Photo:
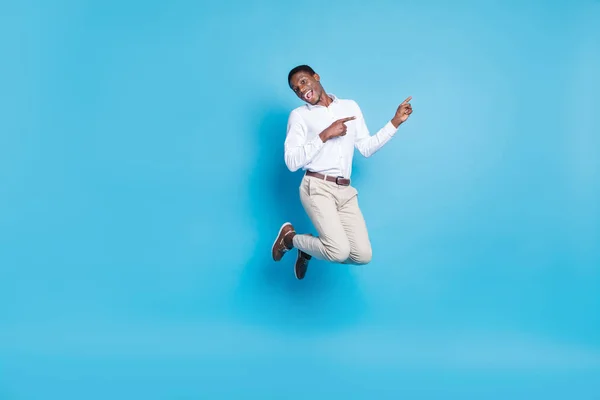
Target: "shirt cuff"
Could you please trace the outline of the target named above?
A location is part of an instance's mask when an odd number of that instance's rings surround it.
[[[390,136],[392,136],[396,133],[400,126],[400,124],[397,129],[392,123],[393,122],[389,121],[388,122],[382,129],[384,132]]]
[[[315,135],[317,136],[313,139],[312,144],[318,149],[320,149],[322,146],[323,148],[324,143],[320,136],[321,135]]]

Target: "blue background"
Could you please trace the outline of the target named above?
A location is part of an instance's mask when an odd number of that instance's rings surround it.
[[[361,398],[598,399],[600,388],[600,1],[417,2],[395,1],[262,1],[243,2],[141,1],[4,2],[0,7],[1,90],[0,147],[0,399]],[[279,264],[270,261],[270,246],[280,224],[290,219],[302,232],[314,232],[301,207],[297,189],[302,175],[285,169],[282,152],[288,113],[301,103],[286,86],[288,69],[307,62],[320,73],[325,90],[358,101],[373,134],[391,118],[398,104],[411,94],[414,113],[390,144],[368,161],[356,153],[354,179],[373,242],[373,263],[360,267],[313,262],[304,282],[294,279],[290,254]]]

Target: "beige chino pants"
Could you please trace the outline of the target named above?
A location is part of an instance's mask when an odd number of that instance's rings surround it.
[[[295,247],[318,259],[347,264],[365,264],[371,262],[372,250],[365,221],[358,204],[358,192],[352,185],[344,186],[315,177],[305,175],[301,182],[299,189],[301,202],[318,233],[317,237],[307,234],[295,234],[293,241]]]

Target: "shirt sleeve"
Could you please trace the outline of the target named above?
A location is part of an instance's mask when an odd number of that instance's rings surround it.
[[[357,128],[355,143],[355,148],[365,157],[370,157],[383,147],[387,142],[391,140],[397,131],[397,129],[390,121],[383,126],[375,135],[370,135],[370,134],[360,107],[355,102],[356,112],[356,130]]]
[[[304,121],[297,111],[293,110],[290,114],[288,121],[286,139],[284,145],[284,157],[286,165],[290,171],[294,172],[308,164],[319,152],[323,148],[324,144],[319,135],[309,140],[307,134],[307,127]]]

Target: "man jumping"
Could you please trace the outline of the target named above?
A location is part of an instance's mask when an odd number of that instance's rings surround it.
[[[297,234],[292,224],[287,222],[282,225],[272,247],[272,258],[279,262],[287,251],[298,248],[294,271],[297,279],[304,279],[311,257],[332,262],[350,264],[366,264],[371,261],[372,250],[367,227],[358,203],[357,191],[351,184],[352,162],[355,148],[365,157],[370,157],[392,139],[400,125],[406,121],[412,112],[411,96],[400,104],[391,120],[374,135],[370,135],[360,108],[355,101],[337,98],[334,94],[326,93],[320,81],[320,77],[310,66],[302,65],[292,69],[288,75],[288,85],[305,104],[291,111],[288,121],[286,138],[284,144],[284,159],[289,170],[293,172],[301,168],[306,171],[299,188],[301,203],[319,235]]]

